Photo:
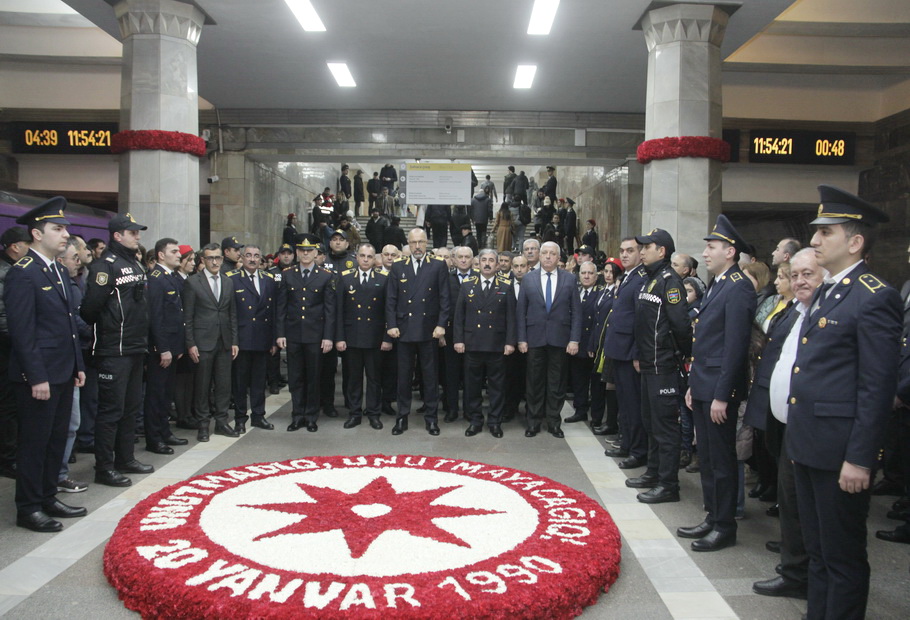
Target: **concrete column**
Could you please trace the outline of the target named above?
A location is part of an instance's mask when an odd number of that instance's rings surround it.
[[[114,6],[123,41],[120,130],[164,130],[198,135],[198,105],[196,48],[204,21],[204,14],[194,6],[174,0],[123,0]],[[195,155],[165,151],[128,151],[120,155],[119,211],[131,213],[137,221],[150,227],[143,235],[144,245],[148,246],[161,237],[174,237],[182,243],[199,244],[199,161]]]
[[[680,3],[648,11],[641,22],[649,52],[648,65],[645,140],[685,136],[706,136],[722,138],[721,48],[729,14],[712,5]],[[656,227],[666,229],[673,235],[678,250],[699,256],[704,246],[701,240],[710,229],[721,208],[721,163],[712,159],[683,157],[678,159],[656,160],[644,166],[642,231],[646,232]]]

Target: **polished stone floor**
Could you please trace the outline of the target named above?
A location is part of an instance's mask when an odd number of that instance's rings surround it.
[[[683,502],[650,507],[636,502],[635,491],[623,485],[628,474],[603,455],[603,444],[581,424],[565,424],[566,439],[558,440],[545,433],[532,439],[525,438],[519,421],[504,425],[505,438],[498,440],[486,434],[465,438],[463,422],[443,423],[440,437],[429,437],[416,415],[410,430],[398,438],[391,435],[389,417],[384,430],[375,432],[365,424],[350,430],[343,430],[344,413],[337,419],[322,418],[318,433],[286,433],[290,409],[287,392],[267,398],[268,413],[278,429],[272,432],[253,429],[237,440],[214,436],[209,444],[198,444],[188,430],[175,432],[190,439],[190,445],[177,448],[174,456],[155,456],[137,448],[139,459],[154,464],[158,471],[148,476],[133,476],[134,486],[125,490],[92,485],[86,493],[60,496],[66,502],[89,507],[87,518],[66,521],[63,533],[45,536],[15,527],[14,483],[0,478],[0,563],[0,616],[11,618],[124,618],[137,615],[123,608],[101,572],[103,546],[120,518],[139,500],[163,487],[196,474],[254,462],[281,460],[310,455],[339,455],[379,453],[447,456],[507,466],[541,474],[581,491],[601,502],[614,518],[623,536],[621,575],[611,590],[585,611],[581,618],[704,618],[799,619],[805,608],[804,601],[756,596],[750,591],[753,581],[772,577],[778,558],[764,549],[765,541],[779,538],[776,519],[764,515],[768,504],[747,499],[745,520],[740,521],[737,547],[714,553],[695,553],[673,533],[679,525],[694,525],[702,520],[698,475],[681,473]],[[897,524],[884,518],[893,497],[874,497],[869,523],[872,581],[868,618],[908,618],[907,586],[910,546],[883,542],[874,538],[875,529],[891,529]],[[78,480],[91,480],[93,457],[81,454],[70,475]],[[572,412],[567,404],[564,417]]]

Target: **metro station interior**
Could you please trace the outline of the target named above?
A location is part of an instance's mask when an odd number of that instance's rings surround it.
[[[403,0],[312,0],[325,31],[303,29],[283,0],[0,0],[0,193],[65,197],[74,204],[133,214],[150,227],[143,239],[172,236],[194,247],[232,235],[275,252],[288,212],[303,216],[324,186],[336,191],[342,163],[364,171],[365,180],[389,162],[397,167],[416,162],[469,163],[480,180],[488,173],[499,188],[510,164],[543,185],[547,166],[556,166],[560,195],[575,198],[580,220],[596,219],[602,248],[612,256],[622,237],[660,226],[676,236],[678,250],[700,256],[704,236],[718,213],[726,214],[765,262],[783,236],[808,242],[821,183],[836,185],[882,207],[892,219],[879,238],[872,261],[876,273],[898,288],[906,279],[910,200],[910,3],[905,0],[563,0],[548,35],[527,34],[531,0],[423,2]],[[530,447],[514,430],[502,444],[464,439],[456,428],[438,438],[382,436],[379,444],[359,429],[356,437],[327,423],[318,438],[252,432],[237,443],[217,442],[184,463],[185,474],[303,453],[350,454],[390,451],[446,454],[534,469],[601,499],[615,518],[645,524],[624,531],[623,573],[614,587],[583,618],[800,618],[805,602],[754,596],[749,584],[774,573],[774,558],[762,546],[776,535],[776,524],[759,502],[750,499],[737,548],[709,557],[656,553],[675,538],[668,533],[699,515],[697,476],[682,476],[685,502],[641,514],[623,502],[611,506],[613,471],[601,473],[602,450],[569,440]],[[13,526],[13,484],[0,479],[0,614],[10,618],[129,617],[100,572],[103,536],[65,550]],[[868,618],[907,617],[908,549],[869,538],[872,581]],[[135,151],[114,155],[105,144],[63,144],[67,129],[121,132],[133,129],[177,131],[204,137],[205,155]],[[636,150],[646,140],[689,135],[718,137],[731,144],[729,161],[640,162]],[[83,498],[91,510],[137,501],[144,491],[92,488]],[[869,530],[891,528],[884,515],[894,497],[873,497]],[[339,86],[326,63],[346,62],[356,86]],[[515,88],[516,65],[537,65],[531,87]],[[676,60],[660,59],[661,42],[677,37]],[[268,399],[269,414],[285,415],[286,393]],[[43,144],[39,132],[58,128],[58,144]],[[654,11],[676,8],[681,13],[660,23]],[[74,470],[90,476],[90,458],[80,459]],[[652,548],[635,538],[662,541]],[[167,475],[144,489],[169,483]]]

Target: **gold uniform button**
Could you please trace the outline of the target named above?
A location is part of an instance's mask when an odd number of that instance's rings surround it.
[[[797,401],[795,397],[791,397],[790,402],[790,404],[796,404]]]
[[[697,317],[695,320],[696,325],[698,323],[699,321],[699,320]]]
[[[808,340],[807,337],[803,337],[801,341],[802,344],[807,344]]]
[[[795,374],[799,374],[800,370],[799,367],[794,367],[793,372]]]
[[[693,344],[695,341],[696,343],[696,339],[694,336],[692,339]]]
[[[254,323],[256,320],[255,316],[252,320]]]

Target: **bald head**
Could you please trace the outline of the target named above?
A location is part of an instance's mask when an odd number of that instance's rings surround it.
[[[423,259],[427,251],[427,239],[426,232],[421,228],[413,228],[408,234],[408,245],[411,255],[417,260]]]

